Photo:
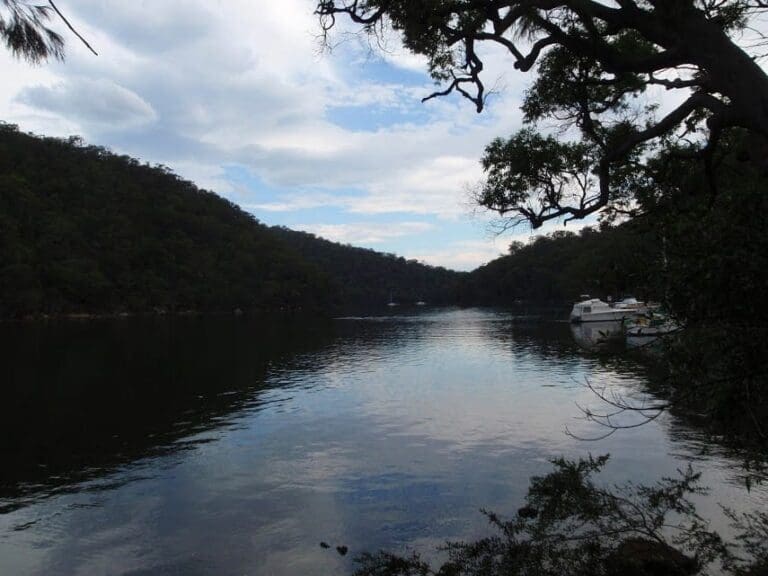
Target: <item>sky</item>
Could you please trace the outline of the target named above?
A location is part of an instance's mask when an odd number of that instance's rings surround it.
[[[130,0],[61,0],[57,4],[100,54],[95,57],[57,21],[54,26],[67,38],[67,61],[31,66],[0,50],[0,120],[17,124],[22,130],[50,136],[81,135],[87,142],[172,168],[179,175],[234,202],[266,224],[307,231],[335,241],[367,247],[459,270],[469,270],[502,254],[511,241],[528,239],[533,231],[523,226],[498,237],[491,229],[492,215],[480,212],[472,205],[468,190],[483,177],[479,161],[485,145],[497,136],[508,136],[521,126],[520,99],[532,76],[515,73],[508,58],[489,52],[485,82],[496,90],[479,116],[470,102],[454,96],[421,102],[434,88],[423,61],[399,48],[394,37],[383,50],[372,50],[363,37],[335,30],[332,50],[322,50],[313,0]],[[563,227],[556,223],[544,227],[544,232]]]

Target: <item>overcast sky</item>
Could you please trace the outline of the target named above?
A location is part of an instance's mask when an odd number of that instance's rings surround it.
[[[499,89],[482,115],[476,114],[471,104],[456,97],[420,102],[433,88],[422,62],[391,45],[388,52],[372,53],[360,38],[347,38],[330,52],[320,50],[313,0],[130,0],[62,0],[57,3],[100,54],[96,57],[56,23],[67,40],[67,61],[33,67],[0,50],[0,119],[18,124],[24,130],[52,136],[82,135],[88,142],[168,166],[182,176],[239,204],[266,224],[278,224],[312,232],[332,240],[364,246],[457,269],[470,269],[503,253],[511,240],[530,237],[529,228],[496,237],[488,231],[489,215],[474,214],[466,189],[481,178],[479,159],[486,144],[495,136],[509,135],[520,126],[519,99],[530,77],[514,73],[508,60],[502,64],[490,56],[486,83]]]

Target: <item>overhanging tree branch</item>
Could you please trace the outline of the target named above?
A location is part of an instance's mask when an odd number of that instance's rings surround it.
[[[729,35],[747,26],[754,12],[768,9],[764,0],[617,1],[611,4],[596,0],[420,0],[405,2],[392,0],[324,0],[317,5],[322,20],[343,13],[370,33],[377,33],[385,24],[400,33],[407,48],[427,57],[433,79],[447,83],[423,100],[455,93],[471,101],[479,113],[484,107],[483,63],[477,51],[481,43],[497,44],[511,56],[514,69],[525,72],[536,69],[537,79],[524,100],[525,123],[533,125],[540,120],[555,120],[563,130],[577,129],[592,148],[589,188],[582,187],[572,175],[565,174],[564,186],[545,186],[540,180],[521,178],[514,182],[515,189],[503,189],[509,179],[494,176],[493,193],[484,194],[482,205],[503,215],[520,215],[536,227],[551,219],[580,219],[613,205],[621,206],[632,193],[632,179],[642,177],[642,157],[653,147],[685,136],[709,166],[723,132],[733,127],[742,127],[768,139],[768,76]],[[690,93],[680,106],[655,121],[655,109],[639,99],[651,85]],[[532,151],[516,150],[523,158]]]

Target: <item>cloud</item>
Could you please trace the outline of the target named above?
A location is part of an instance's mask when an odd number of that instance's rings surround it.
[[[421,103],[421,98],[434,90],[421,58],[411,56],[394,38],[384,54],[374,54],[352,41],[329,53],[319,53],[314,0],[285,0],[277,2],[178,0],[124,2],[97,0],[78,0],[67,7],[69,17],[101,54],[95,58],[69,36],[67,62],[32,70],[0,53],[4,82],[0,89],[0,103],[6,119],[25,129],[60,136],[77,133],[94,143],[153,162],[169,165],[180,174],[253,210],[294,222],[301,220],[316,231],[326,224],[314,222],[305,211],[333,206],[349,221],[344,227],[323,228],[323,234],[342,241],[374,243],[391,252],[392,241],[429,231],[400,225],[435,218],[454,222],[468,211],[465,187],[482,176],[478,161],[486,142],[519,126],[516,86],[492,100],[486,114],[478,116],[470,104],[456,96]],[[232,180],[227,171],[232,165],[252,175],[243,182]],[[498,74],[489,60],[489,86]],[[375,214],[377,225],[360,223]],[[378,224],[391,218],[392,226]]]
[[[412,256],[421,261],[455,270],[470,271],[487,262],[505,254],[508,241],[497,238],[483,240],[473,240],[454,242],[448,248],[417,253]]]
[[[245,208],[270,212],[287,212],[324,207],[340,208],[357,215],[403,214],[433,215],[440,218],[453,220],[465,214],[468,210],[465,184],[473,182],[480,177],[479,164],[473,159],[457,156],[438,156],[431,158],[408,158],[408,150],[401,150],[402,158],[387,158],[384,153],[380,156],[381,166],[349,166],[344,174],[318,175],[313,181],[314,185],[329,190],[354,187],[363,178],[377,174],[368,183],[364,194],[347,195],[327,192],[293,192],[287,193],[270,202],[260,203],[246,203]],[[285,187],[302,186],[305,181],[301,178],[292,182],[289,178],[297,176],[293,172],[289,175],[274,172],[278,166],[292,164],[287,159],[281,161],[271,154],[259,161],[264,163],[264,168],[258,171],[261,176],[272,177],[271,181]],[[312,170],[316,159],[305,157],[302,162],[305,170]]]
[[[382,224],[365,222],[340,224],[309,224],[293,226],[298,230],[302,230],[336,242],[354,244],[377,244],[391,239],[423,233],[431,230],[435,227],[429,222],[395,222]]]
[[[51,86],[35,86],[23,89],[18,96],[18,101],[29,106],[104,129],[108,127],[112,129],[119,128],[125,129],[139,127],[157,120],[157,114],[151,105],[134,92],[106,79],[96,79],[80,78],[66,80]]]
[[[71,7],[76,13],[86,17],[87,21],[98,23],[97,27],[100,36],[107,35],[130,50],[154,57],[169,50],[183,50],[200,38],[205,36],[211,21],[211,12],[204,4],[179,0],[164,0],[160,2],[144,0],[134,0],[130,2],[121,2],[119,8],[101,0],[79,0],[76,6]]]

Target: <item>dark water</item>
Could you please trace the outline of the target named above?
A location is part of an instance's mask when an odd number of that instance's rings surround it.
[[[581,419],[577,404],[598,406],[585,381],[640,398],[649,373],[631,359],[590,355],[577,346],[567,323],[524,320],[502,312],[475,310],[426,311],[417,315],[341,319],[326,322],[231,319],[187,319],[0,326],[0,574],[221,574],[331,574],[349,571],[353,554],[378,548],[431,550],[439,541],[487,534],[480,507],[509,513],[519,506],[531,475],[547,473],[549,457],[612,453],[605,480],[649,482],[693,462],[713,492],[699,501],[702,513],[723,529],[717,502],[740,509],[763,508],[768,502],[766,488],[745,489],[738,461],[667,416],[639,429],[598,442],[582,442],[564,433],[566,427],[579,436],[602,432]],[[347,558],[319,547],[319,541],[350,546]]]

